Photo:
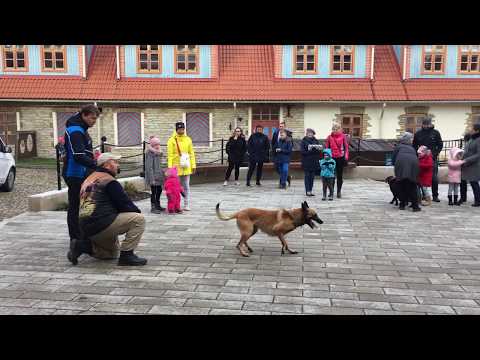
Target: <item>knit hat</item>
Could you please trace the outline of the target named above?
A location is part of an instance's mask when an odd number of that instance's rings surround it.
[[[316,135],[315,131],[311,128],[307,128],[306,131],[306,133],[310,133],[309,132],[313,133],[313,135]]]
[[[150,137],[150,144],[152,147],[158,145],[160,145],[160,139],[156,138],[158,137],[152,136],[154,137]]]
[[[420,155],[428,155],[430,153],[430,149],[427,147],[423,145],[418,148],[417,153]]]
[[[330,148],[326,148],[328,149],[323,149],[323,155],[327,154],[329,157],[332,157],[332,152]]]
[[[175,125],[176,130],[181,129],[185,129],[185,124],[182,122],[177,122]]]
[[[411,144],[412,141],[414,136],[413,134],[409,132],[405,132],[403,136],[400,139],[400,143],[407,144]]]

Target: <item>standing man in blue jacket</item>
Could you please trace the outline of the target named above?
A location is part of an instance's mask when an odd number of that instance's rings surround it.
[[[281,120],[279,124],[279,128],[274,131],[272,135],[271,143],[271,147],[274,152],[273,153],[273,158],[276,172],[281,176],[281,170],[279,166],[279,162],[275,160],[276,156],[275,150],[280,139],[280,132],[285,129],[288,138],[290,138],[290,140],[294,140],[292,138],[292,131],[289,131],[291,130],[285,128],[285,121]],[[292,176],[288,175],[287,180],[289,187],[291,183],[291,177]]]
[[[88,128],[93,127],[100,113],[99,109],[94,105],[86,105],[82,109],[67,120],[65,134],[65,145],[66,155],[62,175],[68,187],[68,206],[67,221],[71,243],[73,239],[80,240],[81,236],[79,225],[80,188],[85,178],[93,172],[97,165],[94,156],[91,137],[88,133]]]

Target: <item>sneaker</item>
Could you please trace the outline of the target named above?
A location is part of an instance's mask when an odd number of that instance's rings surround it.
[[[187,204],[185,207],[184,205],[183,211],[191,211],[191,209]],[[179,211],[181,211],[180,209]]]
[[[137,255],[133,253],[133,250],[129,251],[121,251],[120,256],[118,260],[118,265],[121,266],[141,266],[146,265],[147,261],[145,258],[141,258],[137,256]]]
[[[322,197],[322,201],[326,201],[326,197]]]
[[[437,197],[433,197],[432,201],[434,202],[438,202],[436,203],[440,202],[440,199]]]
[[[328,200],[331,201],[333,201],[333,196],[329,196]]]
[[[248,181],[246,184],[247,187],[251,187],[251,185]]]
[[[237,181],[235,181],[235,185],[237,186],[241,184]]]
[[[256,183],[257,186],[262,186],[262,185],[258,180]]]
[[[421,211],[421,208],[419,207],[415,207],[411,210],[414,212],[418,212]]]
[[[181,214],[184,212],[182,210],[178,209],[174,211],[176,212],[175,213]]]
[[[224,181],[223,186],[227,186],[228,185],[228,181]]]

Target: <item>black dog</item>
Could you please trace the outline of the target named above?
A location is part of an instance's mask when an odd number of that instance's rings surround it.
[[[390,176],[385,179],[385,182],[389,184],[390,189],[393,195],[393,199],[391,200],[390,204],[394,204],[395,202],[395,206],[398,206],[400,195],[401,197],[400,192],[399,185],[397,182],[395,177],[394,176]]]

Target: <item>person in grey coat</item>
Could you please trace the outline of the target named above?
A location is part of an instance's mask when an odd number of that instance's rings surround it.
[[[151,137],[145,156],[145,181],[146,185],[151,187],[151,213],[159,214],[166,209],[160,206],[160,198],[162,191],[162,187],[164,179],[164,170],[161,165],[162,155],[163,155],[160,146],[160,140],[155,137]]]
[[[421,210],[418,204],[417,187],[417,179],[419,172],[419,163],[416,151],[412,145],[413,139],[413,134],[406,132],[401,138],[392,155],[392,163],[393,161],[396,180],[399,184],[401,194],[399,210],[404,210],[407,203],[411,200],[413,212],[416,212]]]
[[[462,167],[462,180],[470,182],[474,195],[474,204],[471,205],[475,207],[480,207],[480,187],[479,183],[480,179],[480,123],[473,124],[473,129],[471,133],[471,137],[465,146],[465,150],[463,159],[465,162]]]

